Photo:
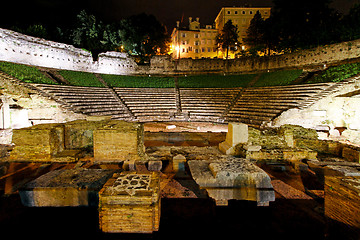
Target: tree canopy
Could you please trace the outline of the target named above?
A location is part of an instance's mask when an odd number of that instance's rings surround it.
[[[237,26],[233,25],[232,21],[230,20],[226,22],[223,28],[220,32],[216,37],[216,43],[219,49],[225,50],[226,48],[226,59],[228,59],[229,51],[230,50],[234,50],[235,48],[235,46],[238,41],[239,36],[238,34],[238,30]]]

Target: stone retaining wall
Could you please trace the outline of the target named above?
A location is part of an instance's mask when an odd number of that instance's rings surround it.
[[[319,66],[323,67],[327,64],[360,57],[360,40],[318,47],[313,49],[276,56],[266,57],[245,57],[226,61],[222,59],[181,59],[177,60],[173,59],[169,56],[154,56],[150,62],[150,66],[138,66],[133,59],[124,53],[110,52],[99,54],[99,59],[94,62],[91,53],[67,44],[59,43],[25,35],[12,31],[0,28],[0,61],[7,61],[17,63],[61,69],[99,73],[124,75],[131,74],[182,74],[227,73],[233,73],[257,71],[263,71],[286,68],[302,68],[310,66]]]

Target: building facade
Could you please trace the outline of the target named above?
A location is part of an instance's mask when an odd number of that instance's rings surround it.
[[[259,11],[263,19],[266,19],[270,17],[271,9],[270,7],[264,8],[263,6],[262,8],[258,7],[259,8],[251,7],[225,7],[220,10],[220,11],[215,20],[215,27],[220,31],[224,26],[227,21],[231,20],[234,25],[238,27],[239,35],[240,42],[242,38],[246,37],[246,32],[248,28],[250,25],[250,23],[257,11]]]
[[[189,26],[181,29],[179,21],[177,23],[177,27],[173,31],[171,36],[172,42],[172,50],[173,58],[179,59],[180,58],[192,58],[196,59],[203,58],[212,58],[217,57],[217,49],[215,39],[218,32],[212,25],[206,25],[205,28],[201,28],[199,17],[194,20],[190,17],[189,20]]]
[[[202,58],[206,58],[225,57],[222,52],[217,50],[216,41],[216,36],[223,28],[226,22],[230,20],[238,27],[239,41],[239,46],[238,50],[245,50],[247,46],[241,45],[242,38],[246,37],[246,32],[250,24],[250,23],[257,11],[259,11],[264,19],[270,18],[271,8],[269,7],[223,7],[220,11],[215,20],[214,25],[206,25],[205,27],[201,27],[199,18],[193,19],[189,17],[189,25],[186,27],[180,27],[180,21],[177,22],[177,26],[173,31],[171,36],[172,42],[172,55],[174,59],[185,58],[191,58],[195,59]],[[228,56],[233,59],[236,55],[233,53]]]

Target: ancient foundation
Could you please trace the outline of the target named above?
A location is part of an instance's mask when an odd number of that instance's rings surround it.
[[[138,123],[130,123],[122,121],[112,120],[93,121],[81,120],[60,124],[43,124],[21,129],[14,129],[13,136],[14,149],[10,155],[10,161],[47,162],[75,162],[85,154],[89,154],[94,157],[94,161],[107,163],[120,162],[127,160],[139,161],[143,159],[144,155],[143,125]]]
[[[155,172],[148,174],[138,174],[134,172],[124,173],[116,174],[107,182],[99,193],[99,215],[100,227],[103,232],[112,233],[151,233],[154,231],[158,231],[160,219],[160,183],[159,174]]]

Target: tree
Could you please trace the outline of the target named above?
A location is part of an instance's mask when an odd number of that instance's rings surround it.
[[[322,44],[325,44],[330,42],[337,37],[334,31],[334,25],[338,20],[338,16],[336,12],[329,7],[331,0],[295,0],[291,1],[287,0],[274,0],[274,6],[271,17],[268,19],[271,24],[272,31],[277,34],[277,39],[276,39],[278,47],[283,50],[292,50],[300,48],[307,48]]]
[[[247,36],[241,40],[243,40],[243,41],[249,48],[254,49],[257,51],[263,51],[266,47],[266,42],[264,37],[265,35],[265,22],[261,15],[259,11],[257,11],[250,23],[249,27],[247,30]]]
[[[229,50],[232,49],[234,49],[239,37],[238,33],[238,29],[237,26],[233,25],[232,21],[230,20],[226,22],[223,28],[220,32],[216,37],[216,43],[218,47],[219,48],[224,49],[222,50],[226,49],[226,59],[228,59]]]
[[[99,53],[113,50],[120,45],[120,37],[115,28],[111,25],[106,25],[101,21],[97,21],[96,16],[88,14],[84,9],[77,16],[77,22],[71,34],[71,38],[74,45],[84,48],[91,51],[95,60]]]
[[[126,19],[121,20],[119,27],[119,34],[121,39],[121,43],[125,50],[131,54],[140,56],[140,61],[143,62],[150,58],[152,56],[156,54],[161,54],[167,52],[168,48],[168,43],[170,40],[165,27],[152,15],[148,15],[144,13],[138,15],[132,16]]]
[[[360,38],[360,30],[359,26],[360,18],[360,4],[357,3],[351,8],[349,12],[342,20],[341,28],[340,32],[340,36],[342,41],[346,41],[358,39]]]

